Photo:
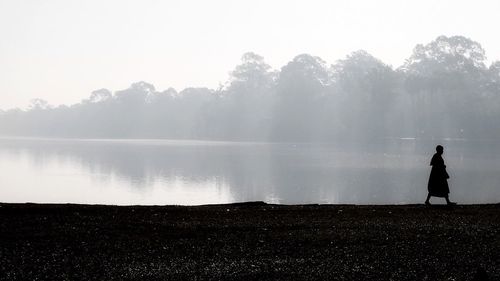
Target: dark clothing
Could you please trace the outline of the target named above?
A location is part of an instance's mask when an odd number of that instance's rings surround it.
[[[440,154],[436,153],[433,156],[430,164],[432,167],[429,179],[428,186],[428,191],[431,196],[440,197],[447,197],[449,193],[449,188],[447,180],[450,177],[446,171],[446,166],[444,165],[444,161]]]

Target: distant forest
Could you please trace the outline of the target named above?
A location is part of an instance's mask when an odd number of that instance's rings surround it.
[[[487,65],[485,52],[480,44],[462,36],[441,36],[426,45],[417,45],[403,65],[395,69],[361,49],[330,65],[318,57],[307,54],[298,55],[278,71],[273,70],[260,55],[252,53],[243,54],[241,63],[231,71],[229,80],[218,89],[198,88],[187,88],[179,92],[171,88],[160,92],[151,84],[144,82],[133,83],[128,89],[112,92],[107,89],[95,90],[89,97],[74,105],[51,106],[44,100],[34,100],[28,110],[14,109],[0,112],[0,135],[9,136],[65,137],[78,138],[149,138],[311,142],[324,142],[409,137],[430,139],[435,138],[500,138],[500,60]]]

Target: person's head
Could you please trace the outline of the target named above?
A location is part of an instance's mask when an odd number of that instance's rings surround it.
[[[439,145],[436,146],[436,152],[441,155],[442,155],[444,150],[443,146]]]

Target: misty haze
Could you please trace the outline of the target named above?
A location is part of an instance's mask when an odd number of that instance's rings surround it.
[[[376,0],[217,0],[213,1],[191,0],[0,0],[0,280],[218,280],[266,281],[271,280],[449,280],[482,281],[500,280],[500,49],[500,0]]]
[[[500,133],[500,62],[487,63],[485,51],[479,43],[462,36],[439,36],[434,40],[415,47],[412,54],[401,67],[393,68],[361,49],[331,64],[314,55],[299,54],[280,69],[274,71],[258,53],[244,53],[240,63],[230,73],[230,79],[217,89],[195,88],[158,90],[150,83],[140,81],[123,90],[97,89],[78,104],[54,106],[41,99],[33,100],[28,110],[12,109],[0,113],[0,164],[4,173],[2,185],[11,187],[0,191],[3,202],[66,202],[122,204],[194,204],[235,202],[257,200],[278,203],[420,203],[425,196],[430,157],[436,144],[445,145],[445,158],[453,175],[450,181],[453,198],[464,203],[488,203],[500,200],[499,158],[491,151],[498,151]]]

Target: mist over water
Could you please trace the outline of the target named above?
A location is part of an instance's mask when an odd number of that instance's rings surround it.
[[[354,144],[267,143],[152,140],[80,140],[44,139],[0,139],[0,166],[2,173],[0,180],[0,197],[2,202],[38,202],[126,204],[179,204],[188,205],[238,202],[256,200],[283,204],[314,203],[391,204],[422,203],[426,195],[430,159],[433,153],[433,142],[395,139],[360,147]],[[445,141],[445,158],[450,175],[451,198],[461,203],[491,203],[500,201],[500,162],[484,146],[500,148],[500,143],[494,142],[483,143],[460,141]],[[445,203],[434,198],[434,203]]]

